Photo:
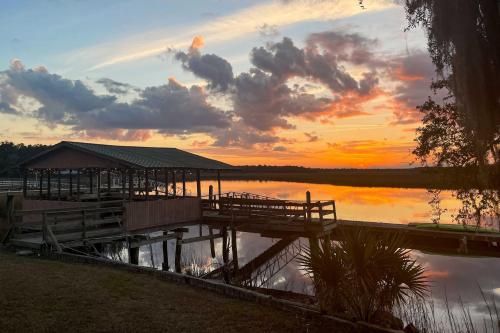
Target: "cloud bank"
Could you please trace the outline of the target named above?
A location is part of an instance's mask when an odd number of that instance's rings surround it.
[[[165,85],[139,88],[107,78],[95,81],[106,89],[106,94],[98,94],[81,80],[70,80],[49,72],[45,67],[27,69],[20,60],[13,60],[9,68],[0,72],[0,113],[37,119],[48,126],[66,126],[83,137],[136,141],[149,139],[155,134],[185,136],[203,133],[212,139],[210,145],[248,147],[261,145],[283,153],[287,139],[279,136],[280,131],[295,129],[294,122],[302,120],[313,121],[366,115],[363,105],[383,96],[391,96],[387,107],[393,110],[395,124],[412,124],[420,119],[414,108],[429,96],[429,84],[434,71],[428,55],[422,51],[403,56],[381,57],[375,55],[378,42],[358,34],[341,31],[327,31],[309,35],[303,47],[299,47],[288,37],[253,48],[250,53],[251,68],[247,71],[235,74],[230,63],[220,55],[203,53],[204,38],[197,35],[185,51],[169,51],[183,68],[206,82],[204,86],[199,85],[185,86],[171,78]],[[223,109],[213,105],[209,99],[214,96],[226,98],[228,105]],[[380,85],[385,79],[395,83],[391,92]],[[306,141],[313,142],[320,138],[310,133],[302,133]],[[320,91],[314,91],[313,87],[320,87]]]

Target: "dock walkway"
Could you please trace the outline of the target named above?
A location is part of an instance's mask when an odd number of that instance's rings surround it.
[[[264,237],[283,239],[331,237],[332,240],[341,239],[343,231],[358,228],[366,229],[375,234],[402,233],[406,235],[411,248],[426,251],[445,253],[493,256],[500,257],[500,233],[462,232],[432,229],[428,230],[405,224],[398,224],[337,219],[335,200],[311,201],[309,194],[304,201],[283,200],[247,193],[231,192],[215,196],[211,189],[209,196],[199,199],[200,218],[180,223],[159,226],[165,235],[151,238],[148,233],[154,229],[131,233],[124,228],[125,201],[103,201],[90,206],[77,208],[15,211],[13,228],[5,240],[16,246],[40,249],[46,245],[60,252],[67,246],[74,247],[117,240],[130,240],[132,248],[179,237],[180,228],[192,225],[208,225],[211,234],[183,240],[184,243],[206,240],[210,240],[213,254],[213,239],[220,238],[227,240],[227,230],[244,232],[257,233]],[[219,233],[213,233],[212,229],[218,229]],[[197,209],[192,204],[190,209]]]

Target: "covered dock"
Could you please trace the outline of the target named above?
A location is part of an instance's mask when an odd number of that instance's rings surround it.
[[[250,193],[222,192],[220,173],[236,169],[231,165],[174,148],[130,147],[64,141],[22,163],[23,179],[23,209],[12,213],[12,228],[4,241],[15,246],[33,249],[37,251],[83,251],[90,255],[102,255],[100,244],[123,241],[127,243],[130,263],[138,264],[139,247],[159,242],[163,243],[163,269],[169,269],[167,241],[175,241],[175,271],[181,272],[181,259],[182,244],[205,241],[210,241],[211,256],[215,258],[215,239],[222,238],[222,266],[208,274],[205,278],[221,278],[248,286],[261,287],[283,267],[301,253],[304,241],[313,249],[320,245],[319,238],[335,240],[341,239],[343,230],[358,228],[366,229],[374,234],[405,233],[413,249],[477,255],[500,256],[500,235],[471,232],[450,232],[438,230],[422,230],[408,225],[357,221],[338,220],[335,200],[312,200],[310,192],[306,193],[303,201],[278,199]],[[241,268],[238,261],[237,231],[255,233],[280,240]],[[207,195],[202,195],[201,178],[205,171],[217,175],[217,188],[210,186]],[[198,236],[185,238],[186,227],[200,225]],[[186,181],[196,181],[195,193],[188,192]],[[202,225],[208,226],[208,232],[203,233]]]

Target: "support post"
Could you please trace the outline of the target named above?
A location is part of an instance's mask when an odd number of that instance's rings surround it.
[[[72,198],[73,196],[73,182],[72,173],[72,169],[69,169],[69,197]]]
[[[9,193],[6,196],[6,207],[7,213],[6,211],[7,222],[7,226],[11,226],[13,222],[14,204],[14,195]]]
[[[158,170],[156,169],[154,169],[154,178],[155,188],[154,186],[155,190],[155,196],[158,197]]]
[[[163,258],[162,269],[163,271],[167,271],[169,270],[168,257],[168,240],[163,240],[162,245]],[[163,235],[166,236],[167,236],[168,232],[164,230]]]
[[[227,267],[228,263],[228,256],[227,235],[228,237],[227,230],[227,226],[223,226],[221,229],[222,237],[222,251],[224,268],[223,273],[224,278],[225,282],[229,282],[229,267]]]
[[[213,187],[211,184],[209,187],[209,208],[212,209],[214,205],[213,198],[214,200],[213,195]]]
[[[232,252],[233,262],[235,273],[238,269],[238,262],[237,243],[237,234],[236,229],[233,224],[233,226],[231,228],[231,238]]]
[[[181,261],[182,245],[182,241],[183,233],[181,232],[177,232],[176,235],[176,242],[175,261],[175,270],[177,273],[181,273]]]
[[[309,246],[311,254],[311,255],[316,256],[319,251],[319,241],[316,235],[311,235],[309,238]],[[311,206],[311,194],[308,190],[306,193],[307,219],[307,223],[311,223],[312,219]]]
[[[81,184],[80,183],[80,173],[81,173],[80,169],[77,169],[77,191],[76,196],[78,201],[80,198],[80,188]]]
[[[40,169],[40,173],[39,186],[39,195],[40,199],[42,199],[43,193],[43,169]]]
[[[107,170],[107,191],[108,195],[111,195],[111,172],[109,168]]]
[[[93,194],[93,174],[94,170],[93,169],[89,169],[89,193],[92,194]]]
[[[100,192],[101,186],[101,170],[99,167],[97,170],[97,200],[100,201],[101,197],[101,190]]]
[[[149,171],[147,168],[144,170],[145,174],[145,198],[148,199],[149,195]]]
[[[215,246],[213,236],[213,231],[212,227],[209,226],[210,243],[211,257],[214,258],[215,258]],[[213,187],[211,184],[209,187],[209,207],[210,209],[214,208]]]
[[[139,247],[137,247],[131,248],[129,244],[128,252],[129,256],[129,263],[134,265],[138,265],[139,263]]]
[[[218,194],[220,200],[221,197],[221,181],[220,170],[217,170],[217,178],[218,190]]]
[[[165,187],[165,195],[168,199],[168,178],[169,172],[167,168],[164,168]]]
[[[122,169],[120,170],[121,178],[122,195],[122,199],[125,200],[126,198],[126,181],[127,183],[126,174],[126,169]]]
[[[186,195],[186,173],[184,168],[182,171],[182,196],[185,197]]]
[[[173,191],[173,197],[175,198],[177,194],[176,191],[176,174],[175,170],[172,170],[172,175]]]
[[[201,196],[201,182],[200,171],[198,168],[196,171],[196,176],[197,192],[197,197],[200,198]]]
[[[209,227],[210,243],[211,257],[214,258],[215,258],[215,246],[213,236],[213,231],[212,227]]]
[[[23,197],[26,198],[27,196],[27,183],[28,169],[24,169],[23,172]]]
[[[132,200],[133,198],[133,169],[128,169],[129,177],[129,200]]]
[[[306,194],[307,213],[307,222],[311,222],[311,195],[309,191],[307,191]]]
[[[51,200],[50,199],[51,195],[51,171],[49,168],[47,171],[47,199]]]
[[[59,168],[57,171],[57,188],[58,193],[57,195],[59,201],[61,198],[61,171]]]

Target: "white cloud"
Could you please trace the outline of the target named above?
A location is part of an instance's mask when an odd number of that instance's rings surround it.
[[[307,0],[299,0],[287,2],[277,1],[267,4],[263,4],[244,9],[236,13],[210,20],[204,23],[187,28],[183,26],[172,27],[131,36],[120,40],[97,45],[73,52],[65,57],[69,67],[76,63],[84,64],[88,70],[95,70],[121,63],[134,61],[157,55],[165,51],[167,47],[180,48],[185,48],[190,45],[192,38],[196,35],[202,35],[207,43],[212,45],[238,39],[252,33],[258,33],[258,27],[264,24],[281,27],[308,21],[331,20],[343,18],[362,13],[384,10],[395,6],[394,2],[389,0],[382,0],[371,3],[367,10],[362,10],[355,1],[351,0],[319,1]]]

